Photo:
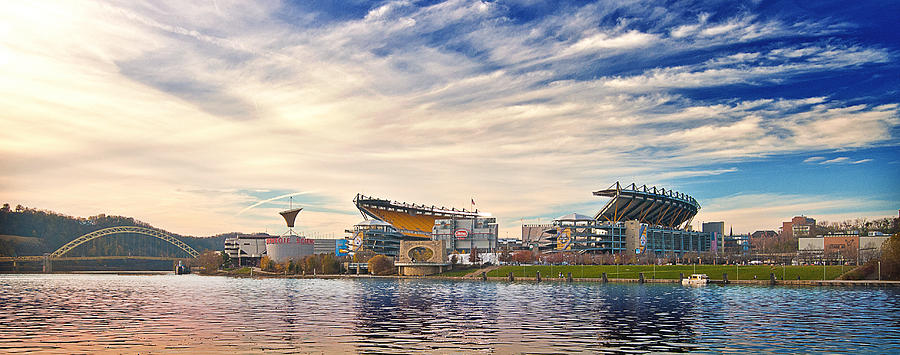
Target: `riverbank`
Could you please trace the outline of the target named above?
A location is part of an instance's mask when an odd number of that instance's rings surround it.
[[[605,273],[607,278],[626,279],[638,279],[642,277],[646,279],[660,279],[679,280],[692,274],[705,274],[712,280],[770,280],[773,273],[776,279],[791,280],[834,280],[854,268],[850,266],[837,265],[823,266],[741,265],[506,265],[486,273],[490,277],[507,277],[511,273],[516,277],[535,277],[539,272],[542,278],[553,277],[563,277],[570,274],[575,278],[590,278],[601,279]]]
[[[52,275],[54,274],[59,275],[76,274],[99,275],[175,275],[174,271],[166,270],[98,270],[70,271],[66,270],[64,271],[55,271],[48,273],[37,271],[18,271],[16,272],[0,271],[0,274],[17,275],[37,275],[48,274]]]
[[[362,274],[291,275],[267,272],[256,269],[252,272],[243,272],[239,273],[220,270],[211,274],[198,274],[204,276],[221,276],[237,278],[267,279],[414,279],[460,281],[497,282],[510,282],[509,277],[451,276],[434,275],[428,276],[410,276],[388,275],[381,276]],[[858,280],[787,280],[777,279],[733,280],[711,279],[708,284],[719,285],[800,286],[874,287],[900,287],[900,281]],[[570,282],[593,283],[625,283],[664,284],[681,284],[680,279],[626,278],[607,278],[604,282],[603,278],[581,278],[575,277],[571,279],[555,277],[550,278],[541,276],[540,283],[565,283]],[[68,274],[121,275],[125,276],[174,275],[172,271],[74,271],[70,272],[55,272],[51,274]],[[512,282],[520,282],[539,283],[536,277],[518,277],[514,276]],[[16,274],[44,274],[35,272],[36,273],[13,273]]]
[[[269,278],[292,279],[412,279],[464,281],[499,282],[510,282],[509,277],[470,277],[434,275],[430,276],[411,276],[389,275],[380,276],[364,274],[363,275],[347,274],[319,275],[290,275],[266,272],[259,270],[254,270],[252,276],[248,273],[232,273],[221,271],[208,276],[225,276],[229,277],[262,279]],[[900,287],[900,281],[856,280],[785,280],[757,279],[755,280],[710,280],[709,284],[720,285],[802,286],[832,286],[855,287]],[[566,278],[553,277],[551,278],[541,277],[540,281],[535,277],[514,277],[512,282],[551,283],[581,282],[596,283],[634,283],[657,284],[681,284],[680,279],[624,278],[607,278],[604,282],[603,278],[578,278],[574,277],[570,280]]]

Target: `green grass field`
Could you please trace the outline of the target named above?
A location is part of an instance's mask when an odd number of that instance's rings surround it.
[[[751,280],[755,277],[764,280],[769,279],[770,273],[775,273],[777,279],[796,280],[799,276],[801,280],[823,280],[823,266],[787,266],[749,265],[744,266],[724,265],[675,265],[657,266],[647,265],[619,265],[550,266],[540,265],[538,266],[504,266],[487,274],[491,277],[506,277],[510,271],[517,277],[535,277],[537,271],[540,271],[542,278],[557,278],[560,272],[564,276],[571,271],[573,278],[600,278],[602,273],[606,272],[608,278],[618,278],[635,279],[639,278],[639,273],[643,271],[645,279],[678,279],[680,272],[687,276],[693,273],[707,274],[711,280],[719,280],[723,279],[723,273],[728,273],[728,280]],[[824,267],[824,279],[833,280],[854,267],[837,265]]]
[[[466,275],[479,269],[477,268],[466,268],[462,269],[458,269],[450,271],[445,272],[438,275],[438,276],[457,277],[461,277]]]
[[[251,272],[251,268],[249,267],[241,267],[243,268],[229,270],[229,272],[233,274],[244,275],[249,275]]]

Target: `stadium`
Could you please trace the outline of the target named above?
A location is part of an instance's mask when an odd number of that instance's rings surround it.
[[[699,253],[717,250],[716,242],[709,234],[690,230],[690,223],[701,207],[698,202],[689,195],[657,187],[638,186],[633,183],[624,187],[617,182],[606,189],[593,192],[593,195],[610,198],[603,208],[592,217],[575,213],[562,216],[554,220],[551,228],[543,232],[546,237],[539,241],[539,248],[550,251],[572,251],[598,253],[628,253],[659,256],[670,255],[680,256],[690,252]]]
[[[594,196],[610,198],[594,216],[572,213],[555,219],[551,225],[545,225],[536,241],[527,241],[535,248],[548,252],[572,251],[582,253],[625,253],[637,255],[682,256],[687,253],[702,253],[717,250],[716,242],[709,234],[691,230],[689,226],[701,207],[692,196],[665,188],[640,186],[633,183],[624,186],[617,182],[607,188],[592,192]],[[396,255],[401,240],[443,240],[450,253],[466,253],[476,249],[480,252],[496,252],[498,228],[496,219],[478,211],[406,203],[357,194],[353,201],[364,219],[353,231],[353,250],[370,250],[389,255]]]
[[[461,209],[420,205],[375,198],[357,194],[353,201],[365,220],[376,219],[389,223],[404,234],[416,237],[431,238],[433,228],[437,219],[464,219],[480,217],[480,213]]]
[[[612,199],[595,215],[594,219],[615,223],[631,220],[637,220],[643,223],[668,228],[683,229],[690,224],[694,216],[698,213],[700,206],[695,199],[685,194],[655,187],[649,188],[645,185],[639,188],[633,183],[623,188],[618,181],[607,189],[593,192],[594,196],[608,197]]]
[[[466,252],[476,248],[481,252],[488,252],[496,249],[498,229],[495,218],[490,218],[488,213],[461,209],[406,203],[357,194],[353,201],[365,221],[355,226],[353,241],[355,246],[389,255],[394,254],[401,240],[445,240],[445,247],[452,252]],[[368,221],[378,221],[381,223],[373,223]]]
[[[428,240],[429,239],[416,236],[411,236],[401,233],[389,223],[376,219],[371,219],[357,223],[352,231],[352,237],[349,242],[348,251],[355,253],[364,250],[372,251],[377,254],[381,254],[391,256],[397,256],[400,248],[400,242],[405,240],[412,241]]]

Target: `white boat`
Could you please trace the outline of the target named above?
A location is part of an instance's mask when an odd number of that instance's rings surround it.
[[[707,275],[705,274],[693,274],[689,277],[684,279],[682,279],[682,284],[685,285],[705,285],[707,284],[709,279]]]

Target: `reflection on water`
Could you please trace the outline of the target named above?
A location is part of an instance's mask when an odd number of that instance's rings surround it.
[[[334,280],[238,279],[196,276],[38,275],[0,275],[0,353],[32,352],[171,352],[268,351],[302,353],[349,352],[407,353],[417,351],[444,353],[670,352],[702,351],[723,352],[852,352],[895,353],[900,351],[900,303],[897,290],[879,289],[758,287],[744,286],[688,288],[677,285],[600,284],[590,283],[515,283],[418,280]]]

